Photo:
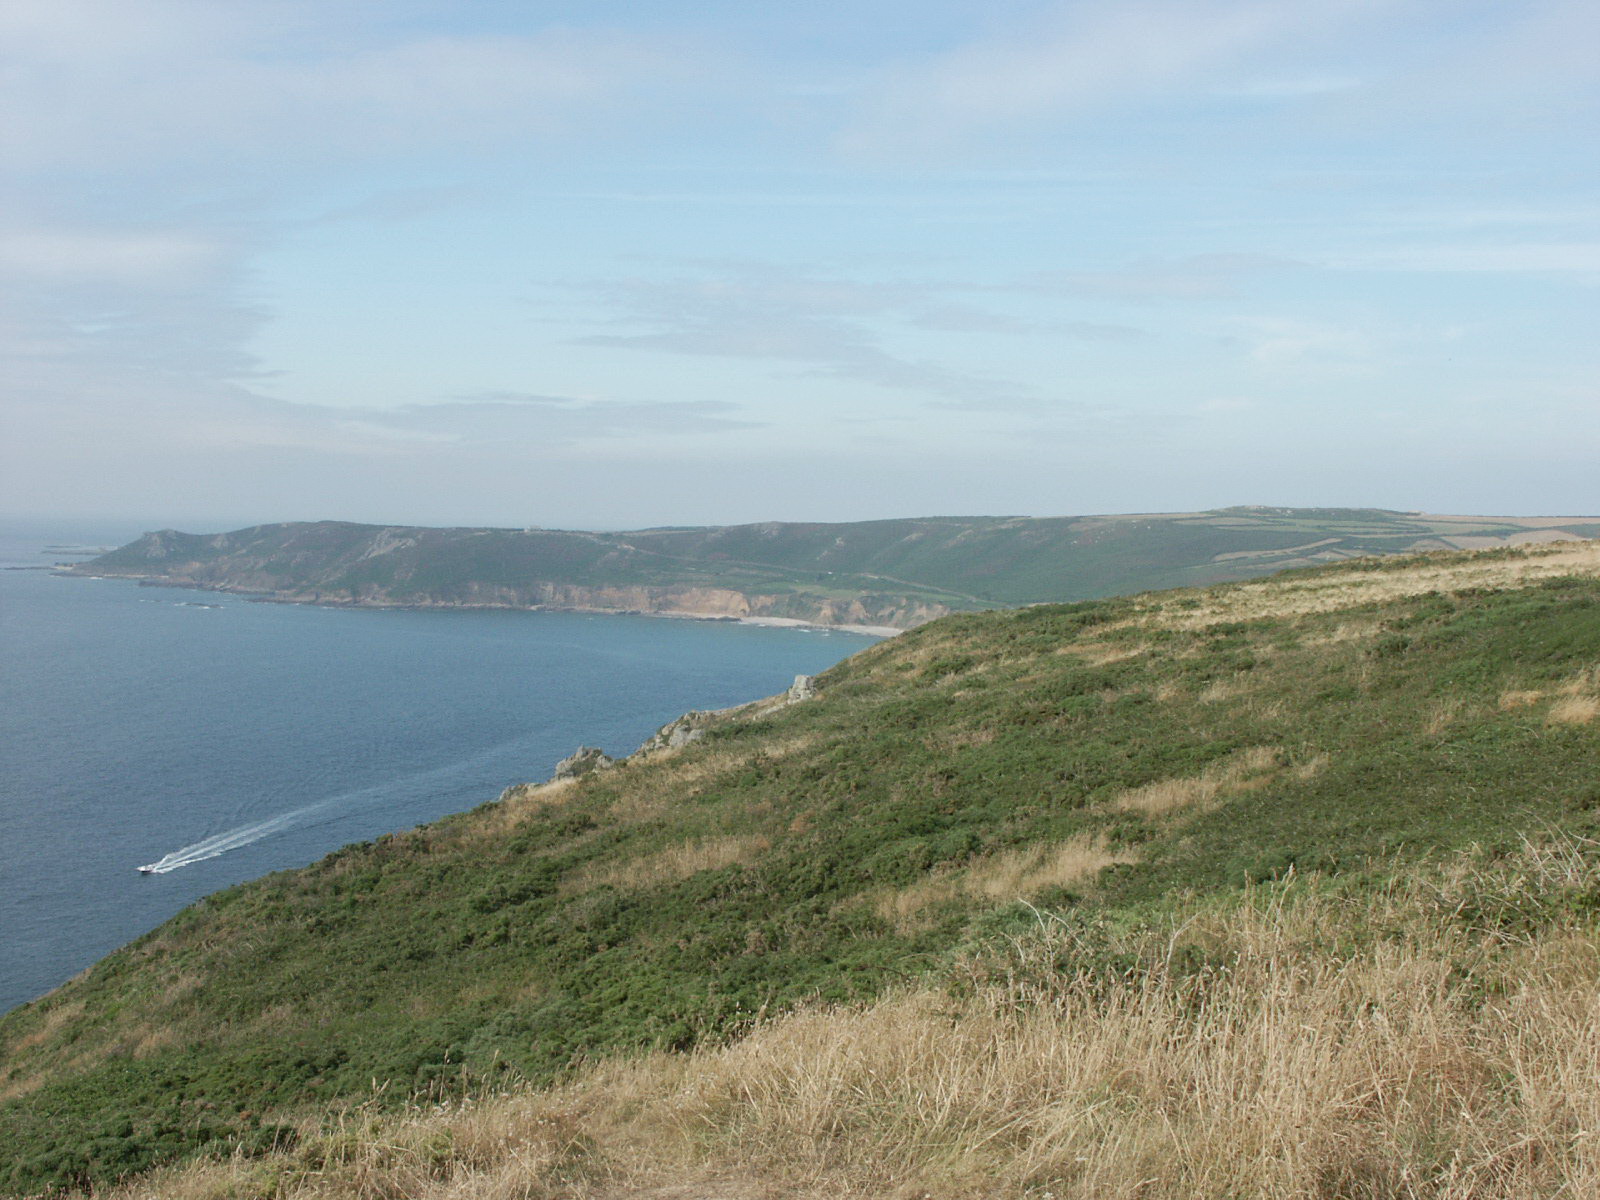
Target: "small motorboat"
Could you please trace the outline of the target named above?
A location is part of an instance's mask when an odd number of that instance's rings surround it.
[[[137,868],[138,872],[142,875],[147,875],[155,873],[155,869],[154,865],[144,865]]]

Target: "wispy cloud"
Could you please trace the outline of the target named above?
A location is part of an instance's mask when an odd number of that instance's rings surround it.
[[[1215,94],[1228,97],[1272,100],[1319,96],[1352,90],[1362,86],[1362,79],[1352,75],[1311,75],[1291,78],[1268,78],[1221,86],[1215,89]]]
[[[1311,371],[1323,378],[1331,374],[1356,372],[1371,366],[1377,350],[1370,335],[1360,329],[1328,322],[1282,317],[1235,318],[1228,323],[1234,332],[1232,338],[1244,346],[1249,359],[1260,368],[1271,372]]]
[[[547,446],[596,439],[692,436],[762,427],[766,422],[752,419],[739,404],[723,400],[667,401],[594,399],[514,393],[491,393],[432,404],[403,406],[366,415],[364,419],[379,428],[400,431],[408,435],[435,434],[466,442],[532,442]]]
[[[651,518],[662,489],[701,488],[704,517],[724,515],[731,472],[759,492],[778,459],[801,493],[821,462],[865,462],[858,506],[883,508],[888,480],[943,508],[955,470],[1005,443],[1006,469],[968,469],[964,507],[1055,507],[1069,472],[1088,506],[1174,504],[1143,492],[1184,477],[1214,491],[1281,461],[1287,479],[1346,471],[1345,433],[1382,406],[1418,414],[1375,476],[1407,474],[1457,427],[1462,398],[1483,387],[1484,461],[1499,453],[1508,423],[1525,437],[1523,494],[1546,495],[1541,456],[1571,462],[1569,494],[1591,495],[1594,361],[1581,288],[1600,281],[1592,170],[1600,7],[1588,0],[1463,5],[1457,0],[1029,0],[996,6],[870,4],[819,16],[802,6],[656,4],[642,7],[306,1],[14,0],[0,6],[3,309],[6,484],[19,502],[81,504],[93,479],[101,494],[256,495],[264,518],[280,516],[284,480],[327,512],[383,495],[424,496],[440,507],[482,494],[518,513],[531,489],[579,507],[603,490]],[[1460,469],[1463,494],[1477,495],[1488,472]],[[1201,454],[1188,430],[1221,430]],[[558,302],[530,317],[532,291]]]
[[[1111,105],[1141,99],[1233,67],[1241,58],[1291,34],[1331,21],[1357,5],[1341,0],[1326,4],[1313,21],[1303,7],[1249,0],[1198,3],[1181,0],[1136,0],[1118,5],[1055,4],[1030,27],[973,42],[888,71],[871,94],[859,124],[845,135],[847,149],[874,154],[923,150],[960,141],[989,130],[1092,113]]]
[[[0,151],[14,169],[77,167],[159,170],[176,163],[236,171],[243,160],[279,171],[289,164],[474,145],[489,146],[589,127],[668,80],[685,84],[690,56],[681,40],[608,31],[550,28],[527,34],[450,34],[423,32],[340,43],[338,21],[301,0],[261,7],[150,0],[132,6],[109,0],[13,0],[0,20],[0,47],[16,67],[7,86],[10,118],[0,132]]]
[[[1150,335],[1146,330],[1123,324],[1083,321],[1045,320],[1021,317],[960,303],[934,303],[911,312],[908,317],[910,323],[920,329],[966,333],[1008,334],[1023,337],[1044,337],[1091,342],[1132,342],[1146,340]]]
[[[1586,281],[1600,279],[1600,241],[1544,242],[1503,242],[1412,244],[1338,253],[1329,257],[1329,265],[1354,270],[1461,273],[1529,273],[1577,276]]]
[[[158,287],[185,284],[216,269],[228,250],[217,240],[193,229],[158,230],[64,227],[60,225],[0,228],[0,270],[10,276],[38,280],[100,281]]]
[[[1037,272],[1019,281],[1019,287],[1135,303],[1208,300],[1238,297],[1249,283],[1268,277],[1311,269],[1307,263],[1272,255],[1240,252],[1193,255],[1176,259],[1139,261],[1114,269],[1084,270],[1061,270]]]
[[[945,282],[865,281],[792,272],[775,267],[747,265],[714,277],[665,280],[632,280],[593,287],[617,310],[616,323],[645,329],[636,332],[591,334],[575,340],[583,345],[674,354],[764,360],[789,364],[810,375],[863,382],[916,395],[933,404],[974,409],[1019,409],[1051,403],[1050,398],[1028,384],[996,374],[976,373],[927,358],[914,358],[885,348],[895,328],[983,335],[1052,336],[1066,341],[1137,341],[1141,331],[1123,325],[1024,318],[951,298],[952,293],[984,291]]]
[[[200,379],[234,379],[253,374],[258,367],[245,345],[268,317],[263,308],[240,292],[241,265],[253,242],[251,232],[199,223],[186,227],[165,223],[18,222],[0,227],[0,282],[9,298],[0,315],[0,346],[12,394],[36,382],[119,369],[141,377],[153,371]]]

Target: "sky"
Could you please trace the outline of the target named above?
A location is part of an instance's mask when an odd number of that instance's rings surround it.
[[[1594,0],[860,0],[848,5],[659,0],[512,3],[508,0],[10,0],[0,11],[0,441],[0,514],[161,522],[201,530],[296,519],[595,528],[947,514],[1178,511],[1250,503],[1564,516],[1600,512],[1600,11]]]

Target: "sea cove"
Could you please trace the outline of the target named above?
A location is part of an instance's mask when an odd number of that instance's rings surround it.
[[[6,747],[0,801],[0,1012],[35,997],[205,894],[271,871],[304,864],[340,847],[491,801],[509,784],[546,778],[555,762],[582,742],[624,755],[685,709],[724,707],[783,690],[797,673],[816,673],[875,639],[845,632],[581,613],[343,609],[253,603],[242,597],[10,569],[0,572],[0,743]],[[71,536],[48,530],[0,541],[0,566],[39,567],[53,561],[47,545],[115,543],[122,531]],[[141,877],[134,868],[191,847],[219,851],[162,875]]]

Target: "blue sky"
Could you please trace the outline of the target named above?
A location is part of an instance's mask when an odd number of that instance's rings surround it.
[[[949,513],[1161,511],[1256,503],[1527,513],[1600,512],[1600,145],[1600,5],[1533,0],[1165,0],[856,4],[11,0],[0,15],[5,70],[0,268],[5,271],[2,512],[182,521],[194,527],[301,518],[600,527]]]

